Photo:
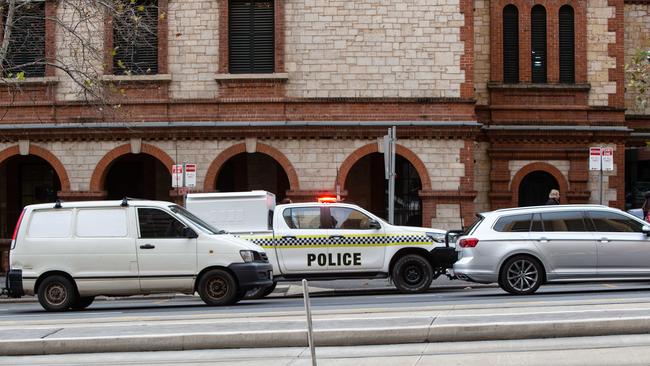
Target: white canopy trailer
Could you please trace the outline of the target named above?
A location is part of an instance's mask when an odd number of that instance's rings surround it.
[[[187,194],[186,208],[215,227],[236,234],[246,234],[269,232],[273,230],[272,223],[273,210],[275,209],[275,194],[266,191],[257,190],[244,192],[205,193]]]

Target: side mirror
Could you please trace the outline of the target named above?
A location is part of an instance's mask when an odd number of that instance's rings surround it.
[[[191,239],[197,238],[198,236],[198,234],[192,229],[188,227],[184,227],[182,231],[183,237]]]
[[[642,231],[646,236],[650,236],[650,226],[648,225],[644,225],[642,228]]]
[[[378,221],[374,220],[371,219],[368,225],[369,229],[373,229],[377,230],[381,229],[381,225]]]

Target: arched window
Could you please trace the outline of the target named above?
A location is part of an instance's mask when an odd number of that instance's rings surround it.
[[[540,5],[535,5],[531,11],[531,58],[532,80],[533,83],[547,83],[547,48],[546,25],[546,11],[544,7]]]
[[[518,25],[518,11],[517,7],[511,4],[504,7],[503,12],[503,79],[504,83],[515,83],[519,82],[519,40],[518,36],[519,32]]]
[[[559,13],[559,81],[562,83],[575,83],[575,56],[574,23],[574,11],[572,7],[568,5],[565,5],[560,8]]]

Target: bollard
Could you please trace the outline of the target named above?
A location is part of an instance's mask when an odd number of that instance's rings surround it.
[[[308,283],[306,279],[303,279],[302,282],[303,287],[304,301],[307,320],[308,336],[308,342],[310,350],[312,362],[312,366],[317,366],[315,350],[314,342],[313,337],[313,329],[309,295]]]

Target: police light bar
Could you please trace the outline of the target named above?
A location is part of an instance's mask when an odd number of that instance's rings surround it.
[[[319,197],[318,200],[319,203],[336,203],[337,201],[336,197],[328,196],[321,196],[323,197]]]

